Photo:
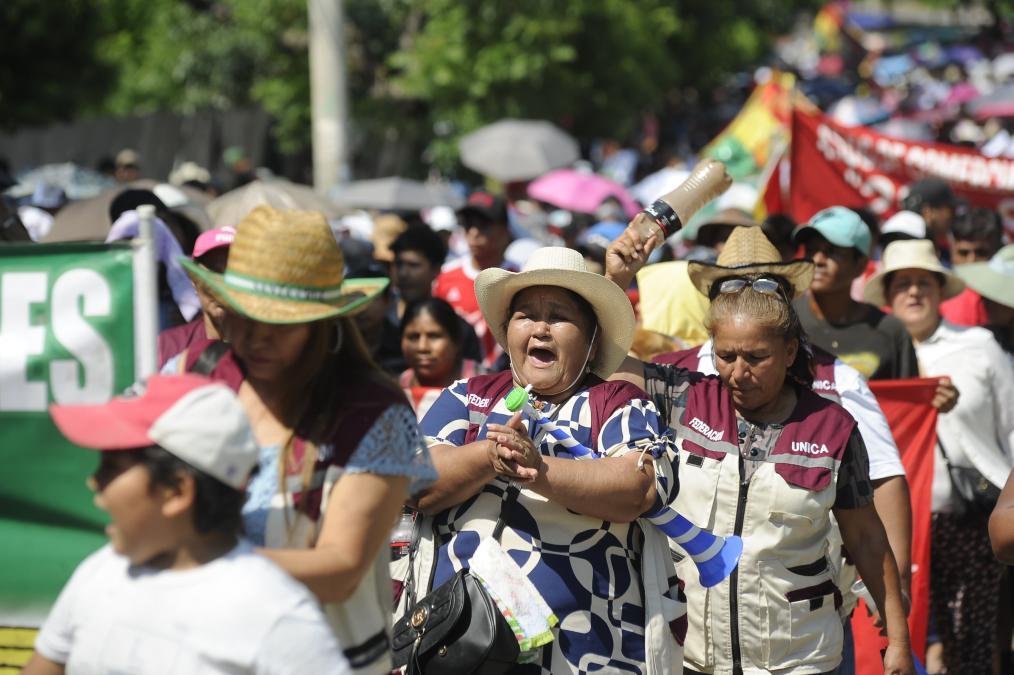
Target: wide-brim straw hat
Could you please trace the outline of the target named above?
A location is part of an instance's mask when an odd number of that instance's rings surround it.
[[[1006,306],[1014,307],[1014,243],[1001,248],[988,262],[972,263],[957,266],[954,271],[968,286],[985,298]]]
[[[581,254],[574,250],[562,247],[544,247],[534,251],[522,271],[514,273],[498,268],[484,269],[475,279],[475,293],[483,315],[498,344],[506,350],[506,327],[512,299],[519,291],[536,286],[549,286],[567,289],[579,295],[591,305],[596,317],[600,342],[597,354],[589,363],[590,371],[602,378],[607,378],[615,372],[626,356],[633,339],[635,328],[634,312],[626,295],[616,284],[602,276],[589,271]]]
[[[778,250],[767,238],[759,227],[737,227],[732,233],[714,264],[691,261],[688,265],[689,278],[700,293],[708,297],[713,284],[719,280],[732,277],[771,275],[783,278],[792,286],[794,298],[800,296],[808,289],[813,277],[814,267],[812,261],[806,260],[783,261]]]
[[[863,292],[864,300],[878,307],[888,305],[884,285],[884,278],[890,273],[906,269],[920,269],[942,275],[945,280],[942,291],[943,299],[953,298],[964,290],[966,284],[956,274],[944,267],[938,258],[932,240],[901,240],[890,243],[883,252],[881,269],[868,280]]]
[[[260,322],[279,324],[307,323],[335,317],[352,315],[363,309],[384,290],[390,280],[382,278],[345,279],[342,252],[323,214],[310,211],[280,210],[261,205],[251,211],[237,226],[234,240],[231,245],[225,272],[220,275],[187,259],[180,259],[193,281],[204,285],[213,296],[237,313]]]

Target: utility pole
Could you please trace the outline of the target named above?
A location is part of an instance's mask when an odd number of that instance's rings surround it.
[[[347,107],[344,34],[342,0],[307,0],[308,4],[313,163],[314,185],[318,191],[323,191],[349,179],[346,130],[348,117]]]

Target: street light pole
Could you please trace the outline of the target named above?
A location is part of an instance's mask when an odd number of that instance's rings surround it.
[[[312,138],[314,186],[320,192],[349,179],[346,130],[347,122],[347,105],[343,13],[342,0],[308,0],[310,80],[311,88]]]

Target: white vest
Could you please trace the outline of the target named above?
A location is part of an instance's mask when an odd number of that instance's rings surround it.
[[[350,597],[343,602],[322,604],[322,608],[350,664],[355,675],[389,675],[393,667],[390,642],[393,595],[389,568],[390,550],[386,543],[378,552],[372,564]],[[312,522],[306,515],[291,508],[279,492],[272,498],[272,508],[268,516],[264,544],[269,548],[306,548],[313,545],[319,523]],[[327,468],[323,477],[324,486],[320,511],[322,521],[332,489],[344,472],[342,467],[332,465]],[[302,486],[301,476],[289,476],[286,482],[289,494],[299,492]]]
[[[680,489],[675,508],[694,523],[721,536],[741,534],[745,549],[735,574],[711,589],[702,588],[694,562],[688,557],[677,563],[678,575],[686,581],[689,627],[684,649],[686,666],[705,673],[733,673],[735,652],[744,674],[773,672],[788,675],[804,668],[806,673],[835,670],[841,659],[843,632],[838,608],[842,601],[829,560],[829,538],[833,529],[831,512],[836,496],[836,484],[842,453],[855,421],[836,404],[814,402],[815,394],[802,395],[797,411],[808,398],[807,407],[815,407],[804,431],[789,424],[771,454],[753,474],[745,492],[741,493],[736,424],[732,408],[712,403],[705,408],[689,405],[678,431]],[[798,483],[812,482],[811,489],[789,483],[790,479]]]

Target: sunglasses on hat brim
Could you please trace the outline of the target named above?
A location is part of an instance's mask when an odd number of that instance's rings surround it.
[[[741,292],[748,286],[759,293],[775,297],[780,299],[788,304],[788,296],[782,283],[776,278],[765,276],[759,277],[737,277],[723,279],[715,282],[710,289],[709,298],[713,301],[719,294],[733,294]]]

